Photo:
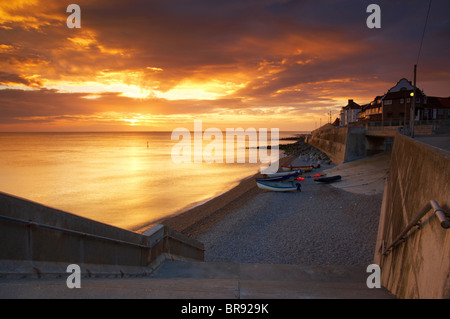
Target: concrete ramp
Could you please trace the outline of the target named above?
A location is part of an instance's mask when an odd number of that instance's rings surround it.
[[[366,281],[368,274],[363,267],[351,266],[274,265],[268,264],[209,263],[201,262],[167,261],[150,277],[106,278],[81,278],[81,288],[68,289],[66,285],[66,278],[46,279],[0,279],[0,298],[117,298],[204,299],[325,299],[329,298],[350,299],[378,299],[395,298],[385,288],[367,288]]]
[[[391,156],[391,153],[382,153],[369,157],[341,164],[329,169],[323,171],[329,176],[339,175],[342,176],[342,181],[328,185],[337,188],[353,193],[369,195],[382,194],[384,191],[386,180],[388,176]]]

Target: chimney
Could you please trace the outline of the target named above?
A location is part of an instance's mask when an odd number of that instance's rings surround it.
[[[349,99],[348,102],[349,105],[353,104],[353,99]]]

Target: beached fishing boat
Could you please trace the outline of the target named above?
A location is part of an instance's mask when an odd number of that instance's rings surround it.
[[[301,187],[300,183],[296,182],[270,181],[257,181],[257,186],[261,189],[273,191],[279,191],[283,192],[290,191],[301,191]]]
[[[317,178],[314,180],[315,182],[326,183],[331,183],[341,181],[341,177],[340,175],[336,175],[336,176],[325,177]]]
[[[284,174],[278,175],[270,174],[270,177],[269,175],[265,175],[265,177],[260,178],[256,178],[256,181],[286,181],[293,180],[300,176],[300,173],[298,172],[286,172],[289,174]]]
[[[256,180],[257,182],[262,181],[262,182],[269,181],[284,181],[293,180],[297,178],[298,174],[289,174],[291,175],[277,176],[260,178],[256,178]]]
[[[280,176],[293,175],[300,174],[300,170],[296,171],[286,171],[273,173],[263,174],[264,176],[271,177],[276,177]]]
[[[301,170],[305,172],[309,172],[312,171],[313,167],[314,169],[315,167],[311,165],[309,166],[281,166],[281,170],[284,171],[290,171]]]
[[[310,175],[302,174],[296,171],[297,172],[281,172],[270,174],[265,174],[264,173],[263,178],[258,178],[255,180],[270,181],[282,181],[297,180],[301,180],[298,178],[308,178],[308,179],[312,178],[316,178],[326,176],[326,173],[320,172],[322,173],[317,173],[313,175]]]
[[[298,175],[296,179],[297,180],[304,180],[306,178],[317,178],[322,177],[326,175],[326,173],[321,173],[323,174],[306,175]]]
[[[301,175],[298,173],[294,173],[296,174],[292,174],[280,176],[275,176],[269,177],[257,178],[256,181],[275,181],[273,182],[280,181],[285,181],[283,182],[299,180],[299,178],[301,178],[310,177],[305,175]]]

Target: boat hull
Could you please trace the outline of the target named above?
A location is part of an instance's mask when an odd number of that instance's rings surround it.
[[[290,171],[284,171],[280,172],[272,173],[268,174],[264,174],[265,176],[272,177],[279,177],[289,175],[296,175],[297,173],[298,172]]]
[[[301,188],[300,183],[294,182],[283,182],[263,181],[257,181],[257,186],[261,189],[272,191],[280,192],[297,191],[301,191],[300,186]]]
[[[305,172],[310,172],[315,167],[311,166],[281,166],[281,170],[286,172],[287,171],[292,171],[301,170]]]
[[[318,178],[314,180],[315,182],[324,183],[329,184],[327,183],[332,183],[341,181],[341,176],[339,175],[335,175],[337,176],[334,176]]]
[[[276,182],[277,181],[287,181],[296,179],[300,174],[296,172],[289,172],[289,174],[275,175],[268,176],[263,178],[257,178],[256,181],[272,181]]]

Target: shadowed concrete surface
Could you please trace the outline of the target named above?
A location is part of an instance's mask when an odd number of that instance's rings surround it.
[[[375,288],[369,289],[366,284],[368,274],[364,268],[355,266],[278,265],[256,264],[216,263],[174,261],[167,261],[151,276],[146,277],[112,278],[81,278],[81,288],[75,288],[69,289],[66,284],[67,277],[32,279],[0,279],[0,298],[106,298],[134,299],[138,298],[169,299],[322,299],[332,298],[345,299],[375,299],[396,298],[383,288]]]
[[[426,144],[439,148],[443,150],[450,151],[450,133],[446,133],[448,134],[442,134],[430,136],[422,136],[416,137],[416,140],[418,140]]]
[[[347,191],[352,193],[370,195],[383,194],[386,180],[388,175],[391,155],[390,153],[384,153],[354,161],[345,163],[323,171],[329,176],[339,175],[343,178],[340,182],[329,184],[333,187]]]

